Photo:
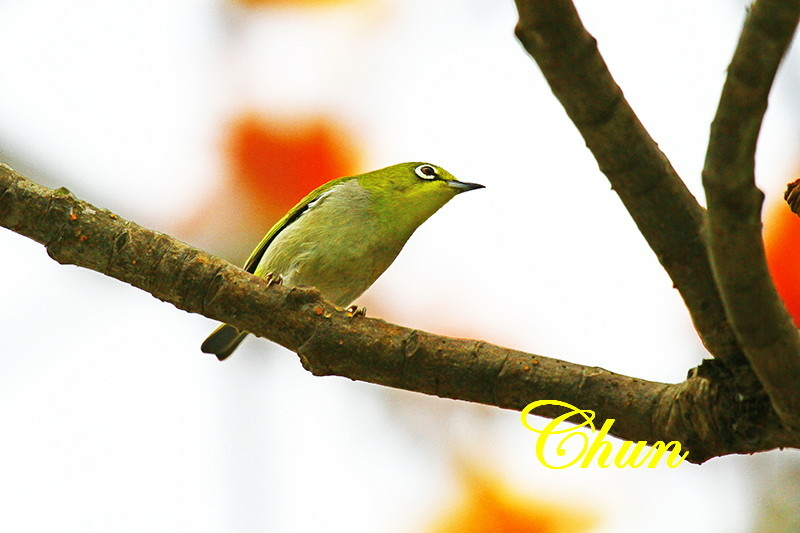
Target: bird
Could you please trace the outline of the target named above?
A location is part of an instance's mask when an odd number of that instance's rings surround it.
[[[282,217],[267,233],[245,262],[243,269],[251,273],[288,286],[312,286],[318,288],[324,298],[338,307],[345,308],[371,286],[395,259],[407,241],[417,228],[451,199],[462,192],[483,188],[481,184],[460,181],[440,166],[423,162],[406,162],[361,174],[334,179],[313,190]],[[248,333],[228,324],[221,324],[201,345],[202,352],[216,355],[221,362],[231,355]]]

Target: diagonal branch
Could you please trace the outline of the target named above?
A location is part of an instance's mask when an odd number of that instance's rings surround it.
[[[316,289],[269,286],[267,281],[161,233],[151,231],[80,200],[64,189],[52,190],[36,184],[0,164],[0,225],[44,244],[51,257],[61,263],[82,266],[124,281],[184,310],[227,322],[272,340],[298,353],[304,367],[317,375],[338,375],[397,388],[519,410],[536,399],[556,399],[596,412],[599,419],[616,418],[611,434],[626,439],[653,442],[678,440],[690,450],[689,460],[699,462],[724,454],[760,451],[782,446],[800,447],[800,434],[791,434],[780,425],[759,385],[746,366],[738,366],[739,376],[722,366],[706,362],[684,383],[669,385],[619,375],[596,367],[589,367],[470,340],[442,337],[369,318],[353,317],[324,301]],[[562,411],[542,409],[542,415],[555,417]]]
[[[702,235],[705,213],[635,115],[608,70],[597,48],[596,41],[584,28],[571,0],[516,0],[519,16],[516,35],[530,55],[535,59],[552,90],[580,132],[596,159],[600,169],[607,177],[683,298],[697,331],[710,353],[726,362],[744,362],[743,357],[728,322],[714,278]]]
[[[777,293],[767,267],[762,239],[761,210],[763,195],[755,185],[755,151],[760,128],[774,76],[791,41],[800,16],[800,0],[759,0],[752,5],[731,63],[711,131],[703,178],[708,204],[709,244],[716,275],[728,315],[746,356],[769,396],[776,411],[788,427],[800,428],[800,336]]]

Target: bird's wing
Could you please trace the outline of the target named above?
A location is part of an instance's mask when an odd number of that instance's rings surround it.
[[[296,221],[313,206],[324,200],[325,196],[330,193],[332,189],[344,181],[351,178],[347,177],[333,180],[319,187],[310,193],[297,204],[280,220],[272,227],[252,253],[244,264],[243,269],[253,274],[264,255],[270,245],[280,232]]]

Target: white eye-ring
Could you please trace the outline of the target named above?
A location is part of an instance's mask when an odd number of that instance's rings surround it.
[[[427,180],[431,180],[439,178],[437,171],[432,165],[428,164],[422,164],[415,168],[415,172],[417,176],[423,179]]]

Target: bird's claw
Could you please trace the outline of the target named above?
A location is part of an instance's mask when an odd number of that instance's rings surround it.
[[[274,285],[281,285],[283,282],[283,278],[280,274],[276,274],[270,271],[265,277],[268,287]]]
[[[366,307],[359,308],[357,305],[352,305],[346,309],[346,312],[349,317],[364,317],[367,311]]]

